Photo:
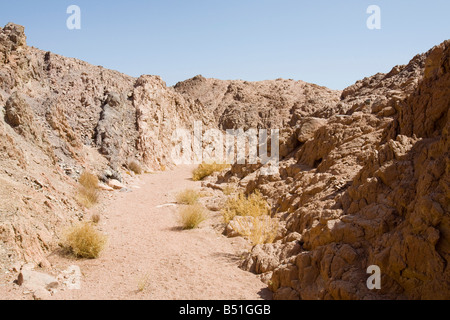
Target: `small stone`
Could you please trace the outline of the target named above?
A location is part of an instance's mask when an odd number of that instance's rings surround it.
[[[111,187],[102,183],[99,183],[99,189],[105,191],[114,191],[114,188]]]
[[[50,283],[46,286],[46,289],[50,291],[50,290],[57,289],[59,285],[59,282],[55,281]]]
[[[118,180],[113,179],[108,181],[108,186],[116,190],[120,190],[126,188],[123,184],[118,181]]]
[[[22,286],[22,285],[24,281],[23,275],[21,272],[18,276],[17,280],[15,281],[17,285]]]

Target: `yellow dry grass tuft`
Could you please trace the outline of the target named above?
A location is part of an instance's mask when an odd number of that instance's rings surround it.
[[[198,166],[193,172],[193,180],[196,181],[200,181],[204,179],[205,177],[209,176],[215,172],[219,172],[224,170],[230,167],[230,165],[226,164],[218,164],[215,162],[213,163],[203,163]]]
[[[99,184],[99,180],[97,176],[86,171],[85,170],[81,176],[80,176],[79,180],[79,184],[84,187],[88,189],[98,189]]]
[[[279,226],[278,220],[270,218],[269,204],[258,191],[246,197],[242,192],[233,197],[229,197],[222,212],[223,218],[227,224],[233,221],[233,229],[246,238],[254,245],[266,243],[273,243],[276,238],[278,232]]]
[[[258,217],[270,214],[269,213],[269,206],[267,202],[257,190],[256,192],[247,197],[242,192],[233,197],[228,198],[222,211],[223,218],[225,223],[228,223],[232,220],[237,216],[245,216]]]
[[[235,193],[236,192],[236,188],[231,185],[227,185],[229,186],[226,186],[223,190],[224,195],[229,196]]]
[[[107,237],[94,228],[93,224],[87,223],[80,223],[73,226],[66,231],[63,235],[62,246],[75,256],[75,257],[80,258],[93,259],[98,258],[105,245],[106,245]]]
[[[238,227],[236,231],[240,234],[246,238],[251,242],[253,246],[261,244],[273,243],[276,238],[279,228],[279,224],[277,220],[273,219],[269,216],[261,216],[257,217],[246,217],[249,219],[239,219],[235,221]]]
[[[80,204],[87,208],[92,208],[97,202],[98,204],[99,194],[98,190],[99,184],[99,180],[97,176],[86,171],[79,177],[79,186],[77,192],[76,198]]]
[[[198,204],[187,206],[181,209],[179,213],[179,221],[183,229],[185,230],[198,228],[201,223],[207,219],[206,211],[202,205]]]
[[[91,208],[96,204],[98,203],[99,195],[99,193],[97,189],[82,187],[84,186],[80,186],[77,191],[77,197],[78,202],[86,208]]]
[[[144,292],[148,287],[150,283],[150,278],[151,278],[149,273],[147,273],[143,275],[138,279],[138,292]]]
[[[136,161],[130,161],[127,166],[129,170],[133,171],[135,174],[140,175],[143,173],[143,170],[140,164]]]
[[[177,204],[192,205],[196,203],[197,203],[201,195],[196,191],[192,189],[187,189],[177,194],[176,198]]]

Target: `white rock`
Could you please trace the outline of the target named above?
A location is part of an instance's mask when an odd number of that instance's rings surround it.
[[[59,285],[58,280],[53,276],[35,271],[29,270],[24,270],[23,268],[22,272],[23,278],[23,282],[22,286],[35,294],[35,298],[39,300],[43,299],[48,296],[50,296],[49,290],[56,289]]]
[[[108,181],[108,186],[114,189],[118,190],[126,188],[125,185],[124,185],[117,180],[113,179]]]
[[[111,191],[115,190],[111,187],[102,183],[99,184],[99,189],[102,190],[107,191]]]

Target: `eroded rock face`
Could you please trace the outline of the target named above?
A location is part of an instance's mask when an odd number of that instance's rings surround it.
[[[156,170],[171,166],[172,134],[177,127],[191,130],[195,120],[200,120],[205,130],[209,128],[229,129],[280,128],[280,173],[272,176],[261,176],[261,165],[234,165],[229,172],[219,177],[217,183],[232,182],[249,193],[258,188],[273,205],[273,216],[281,221],[283,238],[275,243],[256,246],[241,267],[262,275],[278,299],[318,299],[449,298],[450,279],[448,266],[450,243],[449,116],[450,90],[449,41],[413,58],[407,66],[395,66],[389,74],[378,74],[360,81],[341,92],[298,81],[282,80],[254,82],[208,79],[198,76],[169,88],[158,76],[143,76],[137,79],[74,59],[66,58],[26,46],[24,27],[9,24],[0,31],[0,242],[0,266],[7,267],[16,260],[46,264],[46,254],[57,247],[57,232],[69,222],[83,218],[83,211],[73,197],[77,177],[85,168],[109,179],[119,179],[121,167],[131,159],[136,159],[149,169]],[[369,265],[378,265],[382,272],[382,290],[370,291],[366,285]]]
[[[341,92],[300,81],[279,79],[272,81],[249,82],[240,80],[226,81],[214,79],[208,79],[198,76],[177,84],[174,89],[185,97],[197,100],[209,110],[212,110],[215,116],[215,124],[221,129],[240,129],[247,130],[251,128],[264,129],[274,128],[279,129],[296,125],[296,120],[308,115],[320,118],[332,115],[336,112],[332,107],[338,102]],[[289,126],[290,121],[294,122]]]
[[[74,198],[77,178],[86,168],[103,178],[108,171],[107,179],[122,179],[121,170],[132,158],[141,162],[145,168],[159,170],[162,165],[170,167],[171,136],[176,128],[190,128],[196,119],[203,119],[207,129],[207,113],[200,104],[186,99],[164,84],[159,77],[145,76],[137,79],[74,59],[67,58],[26,46],[24,27],[12,24],[0,29],[0,159],[2,187],[0,198],[0,235],[3,245],[0,253],[1,265],[6,267],[15,260],[39,263],[45,260],[45,253],[55,248],[59,229],[70,221],[83,218],[83,211]]]
[[[446,41],[425,54],[416,56],[408,65],[395,67],[388,75],[379,74],[358,82],[344,91],[337,107],[341,112],[312,127],[305,139],[299,129],[301,143],[293,158],[289,157],[282,161],[278,182],[260,178],[257,168],[250,172],[234,169],[241,181],[247,179],[246,184],[258,189],[272,201],[275,215],[286,221],[285,241],[293,234],[300,236],[301,251],[281,260],[276,250],[280,243],[269,245],[274,249],[254,250],[249,261],[281,261],[275,268],[257,270],[252,263],[243,266],[247,269],[259,273],[270,273],[272,290],[276,299],[379,299],[390,298],[429,299],[450,297],[450,274],[448,266],[450,249],[449,146],[450,66],[450,42]],[[366,284],[367,268],[372,265],[380,266],[382,274],[382,290],[369,290]],[[279,194],[280,185],[288,192]]]

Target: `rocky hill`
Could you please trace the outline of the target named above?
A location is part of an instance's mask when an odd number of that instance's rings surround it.
[[[230,171],[211,182],[219,184],[236,183],[249,193],[258,188],[272,204],[273,217],[279,219],[283,227],[276,243],[256,246],[242,265],[245,269],[262,275],[277,299],[450,298],[450,278],[448,265],[450,241],[449,121],[450,87],[450,41],[413,58],[408,65],[394,67],[391,72],[364,79],[341,92],[300,81],[282,80],[254,82],[208,79],[198,76],[169,88],[158,76],[130,77],[115,71],[27,46],[24,27],[9,23],[0,33],[0,266],[6,270],[16,261],[29,261],[48,266],[46,256],[56,248],[60,229],[71,221],[82,219],[85,212],[73,197],[77,179],[85,169],[97,174],[105,181],[111,178],[122,180],[125,167],[130,160],[138,160],[148,172],[173,167],[169,152],[173,146],[172,134],[176,128],[192,128],[195,120],[203,121],[204,128],[232,129],[237,128],[281,128],[281,168],[279,176],[260,175],[260,166],[233,166]],[[368,265],[379,265],[383,274],[381,291],[368,291],[366,283]]]
[[[143,76],[137,79],[74,59],[67,58],[26,46],[24,27],[9,23],[0,32],[0,150],[1,183],[0,220],[1,255],[4,267],[15,260],[29,260],[45,264],[45,255],[55,246],[59,228],[70,220],[81,218],[84,212],[74,199],[74,183],[85,169],[96,173],[105,180],[111,178],[122,179],[123,165],[136,158],[149,170],[160,170],[161,166],[172,167],[170,158],[171,136],[175,128],[192,126],[194,119],[201,119],[206,127],[212,125],[213,117],[198,102],[183,98],[156,76]]]
[[[450,298],[450,274],[448,264],[450,257],[450,177],[449,136],[450,76],[450,41],[446,41],[428,52],[414,57],[408,65],[395,67],[387,74],[379,74],[361,81],[343,91],[334,114],[292,116],[291,123],[295,129],[287,145],[279,176],[268,177],[260,174],[260,169],[235,165],[230,172],[216,182],[237,182],[249,193],[257,188],[273,202],[273,217],[280,219],[285,228],[275,244],[257,245],[241,267],[260,274],[274,292],[276,299],[415,299]],[[382,288],[378,291],[369,291],[366,284],[368,276],[366,270],[371,265],[378,265],[382,272]]]

